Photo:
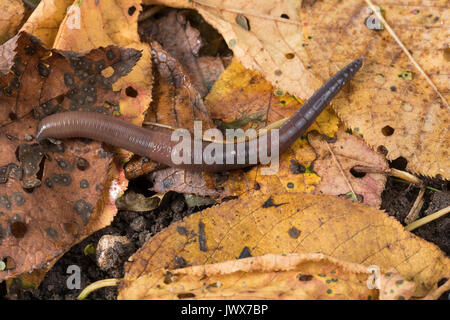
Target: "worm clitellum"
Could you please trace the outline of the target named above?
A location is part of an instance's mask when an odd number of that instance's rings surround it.
[[[171,140],[172,130],[150,130],[134,125],[111,116],[92,112],[75,112],[56,113],[45,118],[40,122],[36,138],[38,140],[49,138],[61,139],[75,137],[93,139],[128,150],[138,155],[147,157],[157,162],[163,163],[169,166],[194,171],[219,172],[242,168],[256,164],[247,160],[256,155],[259,164],[259,148],[261,144],[255,144],[250,141],[245,142],[245,163],[238,164],[236,160],[237,150],[237,144],[223,152],[223,159],[234,159],[234,161],[219,161],[220,163],[194,163],[195,152],[202,152],[207,146],[214,147],[215,142],[202,141],[201,149],[197,150],[192,145],[190,163],[174,163],[172,159],[172,150],[179,142]],[[356,59],[341,70],[330,79],[305,102],[303,106],[278,128],[279,132],[279,141],[271,141],[269,133],[267,136],[267,150],[271,150],[272,143],[278,143],[279,155],[304,133],[322,111],[362,66],[362,59]]]

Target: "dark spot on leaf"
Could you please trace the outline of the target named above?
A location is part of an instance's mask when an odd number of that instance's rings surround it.
[[[182,257],[176,256],[174,259],[174,267],[175,269],[179,268],[183,268],[187,266],[186,260]]]
[[[22,206],[25,202],[26,200],[24,194],[20,192],[15,192],[12,194],[12,198],[16,205],[18,206]]]
[[[59,167],[64,170],[68,171],[72,171],[73,170],[73,166],[67,161],[64,159],[56,159],[56,161]]]
[[[184,227],[180,226],[178,226],[176,230],[177,230],[177,232],[181,235],[186,235],[188,234],[188,230]]]
[[[10,200],[8,196],[9,195],[3,194],[1,194],[0,197],[0,205],[9,210],[10,208],[11,210],[12,205]]]
[[[283,13],[283,15],[282,13],[280,17],[284,19],[290,19],[288,15]]]
[[[106,56],[108,60],[112,60],[116,58],[116,54],[113,52],[114,51],[110,49],[106,51]]]
[[[49,188],[53,188],[53,183],[50,178],[46,178],[44,182],[45,185]]]
[[[285,55],[286,59],[290,59],[289,60],[294,58],[295,57],[294,53],[286,53]]]
[[[198,236],[200,251],[206,252],[207,250],[206,239],[205,228],[205,224],[201,221],[199,221],[198,225],[198,229],[199,231]]]
[[[300,236],[301,232],[301,231],[294,227],[291,227],[288,231],[289,236],[292,238],[296,239]]]
[[[91,214],[94,208],[91,204],[82,199],[78,200],[77,200],[74,205],[73,208],[78,215],[82,218],[84,225],[86,225],[89,220]]]
[[[261,188],[260,184],[257,182],[255,182],[254,185],[254,190],[260,190]]]
[[[242,250],[238,258],[238,259],[249,258],[247,257],[252,257],[250,250],[246,245]]]
[[[266,200],[262,206],[262,208],[277,207],[281,206],[282,205],[286,204],[287,203],[278,204],[274,204],[273,199],[272,197],[269,197],[268,200]]]
[[[65,73],[64,76],[64,82],[67,87],[71,88],[75,83],[74,77],[72,73]]]
[[[282,71],[278,69],[276,70],[275,70],[274,74],[277,76],[281,76],[282,72]]]
[[[195,294],[193,293],[181,293],[177,294],[177,297],[180,299],[182,299],[195,298]]]
[[[398,89],[394,86],[391,86],[390,89],[392,92],[396,92],[397,90]]]
[[[248,18],[241,14],[238,14],[235,19],[236,23],[245,30],[250,31],[250,24]]]
[[[313,276],[308,274],[299,274],[298,273],[297,278],[299,281],[303,281],[305,282],[309,281],[313,279]]]
[[[306,172],[306,170],[305,166],[304,166],[297,161],[295,160],[290,160],[290,171],[294,174],[302,174]]]
[[[45,229],[45,231],[47,235],[48,236],[55,239],[58,238],[58,232],[54,229],[50,227],[49,227]]]
[[[80,182],[80,188],[85,189],[85,188],[89,188],[89,184],[90,185],[88,181],[86,179],[82,179]]]
[[[294,188],[295,184],[294,186],[294,183],[290,182],[287,183],[287,188],[291,189]]]
[[[329,288],[326,292],[327,294],[331,294],[332,292],[331,288],[330,290]]]
[[[72,179],[70,175],[66,174],[59,174],[53,173],[50,178],[54,185],[69,186],[71,185]]]
[[[44,63],[40,62],[37,66],[40,76],[46,78],[50,75],[50,71],[49,66]]]
[[[386,156],[388,153],[388,151],[386,147],[382,145],[381,145],[377,147],[377,152]]]
[[[12,222],[9,227],[10,230],[12,235],[17,238],[23,238],[27,231],[27,227],[26,224],[20,221],[14,221],[16,222]]]

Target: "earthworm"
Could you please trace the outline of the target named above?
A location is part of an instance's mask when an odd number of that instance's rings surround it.
[[[173,130],[162,128],[151,130],[139,127],[114,117],[98,113],[78,111],[72,112],[61,112],[46,117],[39,124],[36,140],[40,141],[47,138],[61,139],[75,137],[92,139],[125,149],[141,156],[147,157],[157,162],[173,167],[194,171],[218,172],[232,170],[250,166],[261,162],[260,148],[264,147],[268,150],[274,150],[273,147],[278,148],[277,156],[285,150],[304,133],[322,111],[339,92],[342,88],[362,66],[362,59],[356,59],[337,73],[310,97],[299,110],[294,113],[291,117],[278,128],[279,139],[272,141],[270,132],[266,135],[267,140],[263,142],[251,141],[260,137],[253,138],[242,143],[245,149],[245,161],[237,161],[237,142],[232,143],[218,156],[224,160],[206,163],[202,160],[199,164],[195,159],[199,159],[199,152],[204,152],[205,148],[220,148],[224,148],[224,143],[200,141],[200,148],[195,148],[195,142],[189,141],[190,149],[187,154],[190,160],[182,163],[173,161],[172,152],[179,142],[171,139]],[[248,159],[255,159],[255,155],[257,160],[251,163]],[[266,153],[270,158],[272,152]]]

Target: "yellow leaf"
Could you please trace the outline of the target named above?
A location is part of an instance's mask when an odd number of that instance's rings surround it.
[[[433,288],[440,279],[450,275],[450,260],[436,246],[404,230],[401,224],[382,211],[343,199],[330,196],[290,193],[276,194],[254,193],[236,200],[232,200],[189,216],[183,220],[172,224],[149,240],[140,250],[131,257],[125,268],[125,281],[131,281],[164,268],[173,269],[181,261],[187,266],[208,264],[222,262],[240,257],[259,256],[267,254],[313,253],[319,252],[337,259],[367,266],[376,265],[383,274],[394,267],[406,280],[414,282],[417,286],[413,297],[422,297]],[[126,290],[126,283],[121,290]]]
[[[380,279],[378,288],[371,282],[369,272],[365,266],[338,260],[318,253],[302,254],[276,255],[272,254],[256,257],[172,270],[161,269],[149,275],[141,276],[127,285],[126,289],[122,290],[119,299],[234,299],[296,299],[322,299],[377,299],[379,294],[377,288],[381,293],[381,298],[394,299],[409,299],[415,288],[415,283],[406,281],[398,274],[391,272],[385,275],[377,275]],[[402,290],[397,289],[400,282]]]

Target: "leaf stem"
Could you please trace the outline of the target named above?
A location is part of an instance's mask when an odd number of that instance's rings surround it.
[[[83,300],[92,292],[101,288],[106,287],[112,286],[116,286],[123,280],[121,279],[116,278],[112,278],[110,279],[106,279],[94,282],[84,288],[77,298],[77,300]]]
[[[417,220],[413,222],[405,227],[406,230],[411,231],[416,229],[424,225],[441,217],[450,212],[450,206],[447,207],[427,216]]]

